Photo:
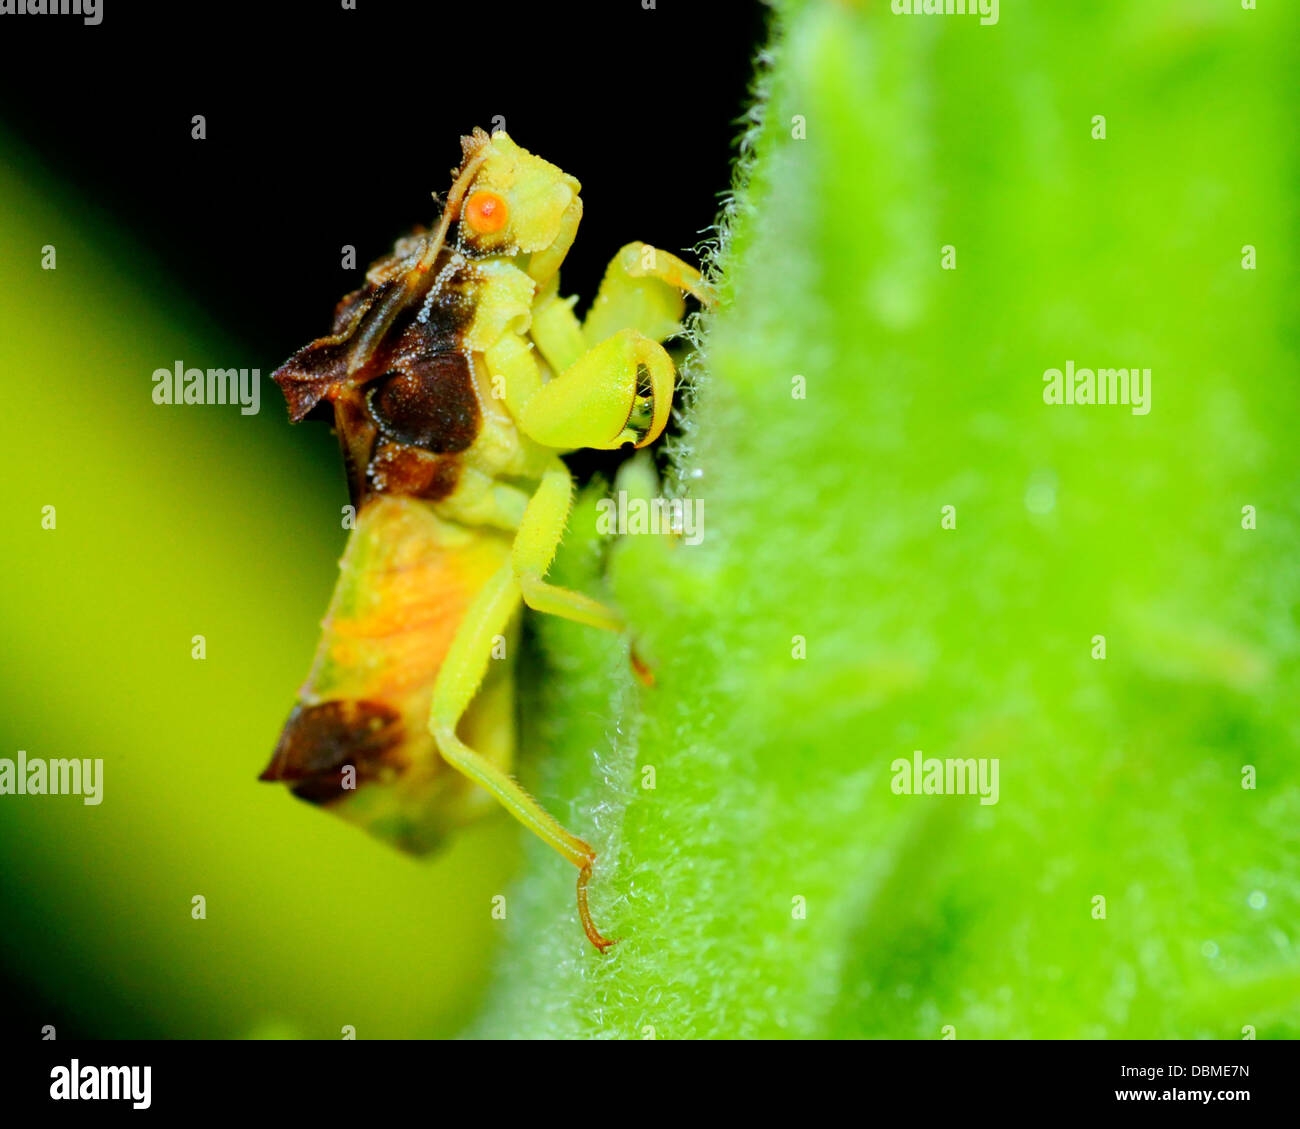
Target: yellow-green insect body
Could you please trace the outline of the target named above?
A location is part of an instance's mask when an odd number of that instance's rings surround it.
[[[288,782],[299,796],[325,806],[409,851],[428,851],[451,829],[499,803],[579,869],[579,908],[587,936],[601,949],[608,944],[591,923],[584,895],[595,852],[556,822],[509,774],[514,757],[513,642],[520,605],[606,629],[622,630],[618,613],[585,595],[544,580],[567,521],[573,483],[558,453],[585,447],[609,449],[650,443],[664,430],[676,372],[660,342],[678,330],[686,291],[704,297],[698,273],[675,257],[641,244],[629,244],[613,261],[585,323],[558,293],[558,271],[581,220],[580,182],[498,134],[463,138],[464,154],[437,229],[406,238],[368,271],[366,286],[339,303],[332,334],[299,351],[275,373],[295,421],[324,410],[333,413],[357,516],[314,664],[263,778]]]

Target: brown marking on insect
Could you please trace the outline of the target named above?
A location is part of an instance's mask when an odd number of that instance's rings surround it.
[[[296,353],[272,374],[274,380],[279,384],[287,402],[291,422],[299,422],[307,416],[332,386],[342,383],[346,378],[350,347],[347,336],[321,338]]]
[[[377,447],[396,444],[439,455],[453,456],[468,449],[481,431],[481,411],[463,341],[477,309],[477,290],[472,269],[451,247],[440,247],[431,270],[424,267],[430,237],[418,234],[398,241],[392,253],[370,266],[367,285],[344,299],[335,310],[333,333],[298,351],[272,375],[284,392],[293,422],[300,421],[326,402],[332,403],[334,422],[346,465],[352,502],[359,510],[375,492],[405,493],[434,500],[447,496],[454,488],[460,472],[445,459],[432,465],[415,455],[396,463],[391,452],[376,465]]]
[[[420,355],[404,361],[373,383],[366,393],[371,413],[385,438],[392,442],[415,447],[437,454],[460,453],[472,444],[480,429],[480,409],[472,378],[469,359],[462,353],[437,353],[430,355]]]
[[[354,765],[358,785],[406,767],[393,753],[403,745],[403,726],[400,715],[389,706],[369,701],[333,700],[309,706],[298,705],[292,711],[260,780],[291,782],[295,795],[320,805],[339,798],[344,792],[342,781],[344,765]]]
[[[344,296],[336,305],[331,333],[336,335],[344,333],[351,326],[357,315],[373,304],[387,288],[403,282],[404,275],[421,259],[428,247],[430,233],[421,225],[417,225],[412,232],[395,240],[392,250],[371,263],[365,273],[366,285]]]
[[[445,498],[453,492],[459,480],[462,462],[454,456],[438,455],[413,446],[394,443],[379,444],[368,466],[367,475],[373,490],[378,493],[407,495],[433,501]]]
[[[396,242],[393,252],[373,263],[367,272],[367,286],[349,295],[336,306],[332,333],[299,350],[272,374],[286,396],[292,423],[302,420],[324,397],[333,400],[389,371],[400,356],[459,351],[465,329],[473,318],[477,299],[470,271],[454,269],[461,254],[445,244],[447,233],[457,214],[466,191],[485,155],[486,134],[462,139],[464,159],[450,191],[437,229],[430,234],[418,232]],[[350,446],[345,435],[340,436],[346,451]]]
[[[362,287],[346,295],[336,306],[332,324],[331,335],[344,335],[348,329],[364,310],[364,304],[367,300],[367,287]]]

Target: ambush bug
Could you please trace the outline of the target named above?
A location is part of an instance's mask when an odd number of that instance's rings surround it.
[[[687,293],[708,300],[698,272],[671,254],[634,242],[614,257],[584,322],[558,291],[558,270],[576,235],[583,209],[578,180],[516,145],[504,132],[462,137],[463,155],[436,229],[407,236],[368,269],[365,285],[338,303],[332,333],[303,348],[274,373],[295,423],[313,414],[332,418],[341,446],[356,516],[311,671],[261,779],[286,782],[296,796],[323,806],[412,854],[429,852],[451,830],[501,805],[578,869],[577,903],[586,936],[602,952],[609,944],[589,917],[586,890],[595,857],[592,847],[560,825],[511,775],[515,744],[512,664],[497,657],[502,640],[512,657],[520,605],[615,632],[624,629],[619,613],[586,595],[545,581],[568,518],[573,484],[560,452],[648,445],[664,431],[676,373],[662,342],[679,330]]]

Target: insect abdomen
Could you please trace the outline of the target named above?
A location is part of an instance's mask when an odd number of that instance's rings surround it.
[[[326,806],[407,850],[424,851],[434,844],[445,821],[436,809],[460,803],[466,784],[440,757],[427,723],[434,681],[471,601],[509,556],[508,538],[466,529],[438,517],[428,503],[402,497],[378,496],[363,508],[340,565],[341,570],[310,675],[261,779],[286,782],[300,798]]]

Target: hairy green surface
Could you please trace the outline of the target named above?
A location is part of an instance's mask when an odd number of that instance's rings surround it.
[[[650,689],[632,679],[623,643],[569,623],[535,622],[525,776],[557,815],[600,850],[592,911],[622,942],[602,958],[576,930],[572,871],[537,843],[512,890],[498,981],[469,1034],[526,1036],[788,1036],[1018,1037],[1278,1037],[1299,1035],[1297,694],[1298,521],[1295,358],[1296,173],[1288,78],[1300,66],[1296,11],[1187,0],[1137,3],[1002,5],[1001,22],[892,16],[888,4],[792,3],[781,8],[714,269],[725,301],[708,322],[666,489],[704,502],[704,543],[694,548],[647,536],[601,545],[590,491],[577,510],[556,575],[594,591],[605,572],[658,679]],[[1041,374],[1066,364],[1152,368],[1152,411],[1043,404]],[[925,755],[1000,759],[1000,800],[893,794],[891,760]],[[1241,269],[1242,245],[1258,247],[1259,270]],[[956,246],[957,270],[940,270],[941,246]],[[1092,138],[1092,115],[1107,115],[1107,139]],[[1257,507],[1258,529],[1242,529],[1242,506]],[[941,528],[941,507],[956,507],[956,529]]]

